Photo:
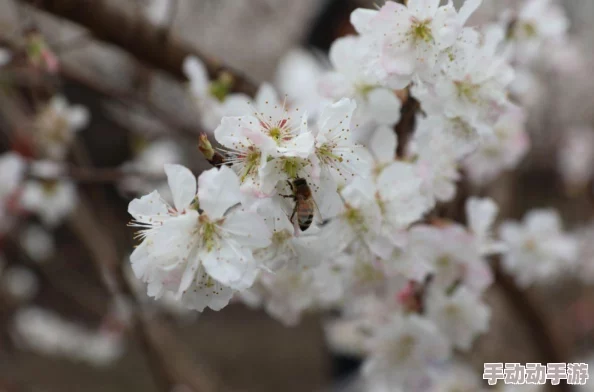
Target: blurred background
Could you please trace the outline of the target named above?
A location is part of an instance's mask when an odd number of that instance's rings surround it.
[[[334,38],[353,33],[348,14],[357,7],[374,7],[372,0],[171,0],[167,2],[144,0],[77,0],[87,8],[86,12],[68,13],[68,1],[0,0],[0,46],[17,49],[31,32],[39,32],[60,62],[59,74],[47,78],[17,75],[33,87],[30,94],[17,98],[6,93],[0,96],[0,153],[17,145],[26,150],[20,131],[33,121],[27,106],[60,91],[70,103],[88,107],[88,124],[76,135],[67,159],[76,165],[75,177],[78,197],[73,210],[61,224],[49,225],[32,215],[22,216],[0,240],[3,267],[0,273],[0,391],[115,391],[162,391],[161,379],[175,380],[179,391],[320,391],[345,390],[358,365],[358,356],[329,346],[324,337],[323,323],[327,315],[310,314],[296,327],[287,328],[264,313],[236,303],[219,312],[189,313],[170,303],[156,303],[146,298],[145,290],[129,280],[128,257],[134,245],[133,230],[128,227],[127,203],[135,196],[160,185],[159,168],[153,179],[127,175],[119,168],[158,164],[163,155],[142,155],[154,141],[175,142],[177,158],[197,172],[208,165],[197,152],[197,136],[201,130],[179,66],[184,53],[200,52],[214,63],[238,69],[254,82],[274,81],[279,62],[290,50],[303,46],[323,58]],[[559,163],[559,153],[573,129],[585,129],[591,136],[594,123],[594,54],[590,48],[594,39],[594,0],[564,0],[571,23],[572,44],[561,72],[553,73],[545,67],[536,76],[528,110],[532,149],[517,171],[504,174],[481,192],[500,201],[503,217],[520,218],[530,207],[558,207],[568,228],[580,234],[586,243],[594,242],[592,185],[569,183]],[[476,343],[469,359],[481,373],[483,362],[546,362],[536,326],[545,327],[566,361],[594,362],[594,270],[594,248],[584,252],[582,278],[563,278],[553,284],[517,293],[502,281],[492,287],[487,298],[493,309],[491,330]],[[15,332],[15,322],[38,328],[61,349],[36,350]],[[476,20],[488,20],[506,1],[485,0]],[[23,303],[38,310],[15,317]],[[577,53],[581,59],[578,65],[570,57]],[[142,316],[130,308],[142,307]],[[156,368],[166,374],[154,375]]]

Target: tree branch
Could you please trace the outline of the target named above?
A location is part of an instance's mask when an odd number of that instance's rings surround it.
[[[186,80],[182,67],[185,58],[189,56],[196,56],[203,61],[211,78],[217,78],[220,73],[226,72],[234,76],[233,91],[240,92],[253,96],[257,90],[257,86],[241,73],[224,65],[192,48],[172,39],[162,39],[168,36],[167,27],[156,27],[143,20],[131,18],[100,1],[87,0],[16,0],[60,17],[65,18],[90,30],[97,39],[120,47],[141,61],[170,74],[179,80]]]
[[[496,284],[500,286],[505,296],[509,306],[512,308],[516,315],[529,329],[535,347],[543,363],[560,363],[569,361],[570,357],[561,338],[547,321],[545,315],[531,297],[517,286],[511,277],[502,271],[499,260],[496,260],[493,267]],[[570,392],[570,386],[561,382],[556,388],[557,391]]]

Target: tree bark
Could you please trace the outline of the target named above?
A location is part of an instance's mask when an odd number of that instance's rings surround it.
[[[226,72],[234,76],[233,90],[253,96],[257,90],[257,86],[242,74],[201,53],[197,50],[172,38],[167,27],[156,27],[141,18],[131,18],[97,0],[16,0],[57,16],[69,20],[86,28],[99,40],[118,46],[142,62],[168,73],[177,79],[183,81],[187,80],[182,69],[185,58],[189,56],[196,56],[203,61],[211,78],[217,78],[221,72]]]

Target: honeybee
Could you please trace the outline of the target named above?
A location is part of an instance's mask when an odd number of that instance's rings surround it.
[[[288,181],[292,191],[292,195],[284,195],[282,196],[291,198],[295,201],[295,205],[290,220],[293,224],[297,223],[301,231],[306,231],[310,226],[314,219],[314,216],[318,210],[310,188],[306,180],[302,178],[296,178],[291,181]]]

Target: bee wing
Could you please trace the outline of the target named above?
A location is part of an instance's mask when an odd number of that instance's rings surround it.
[[[314,213],[314,221],[316,225],[321,226],[324,222],[324,220],[317,204],[315,200],[312,195],[311,202],[312,200],[312,202]]]

